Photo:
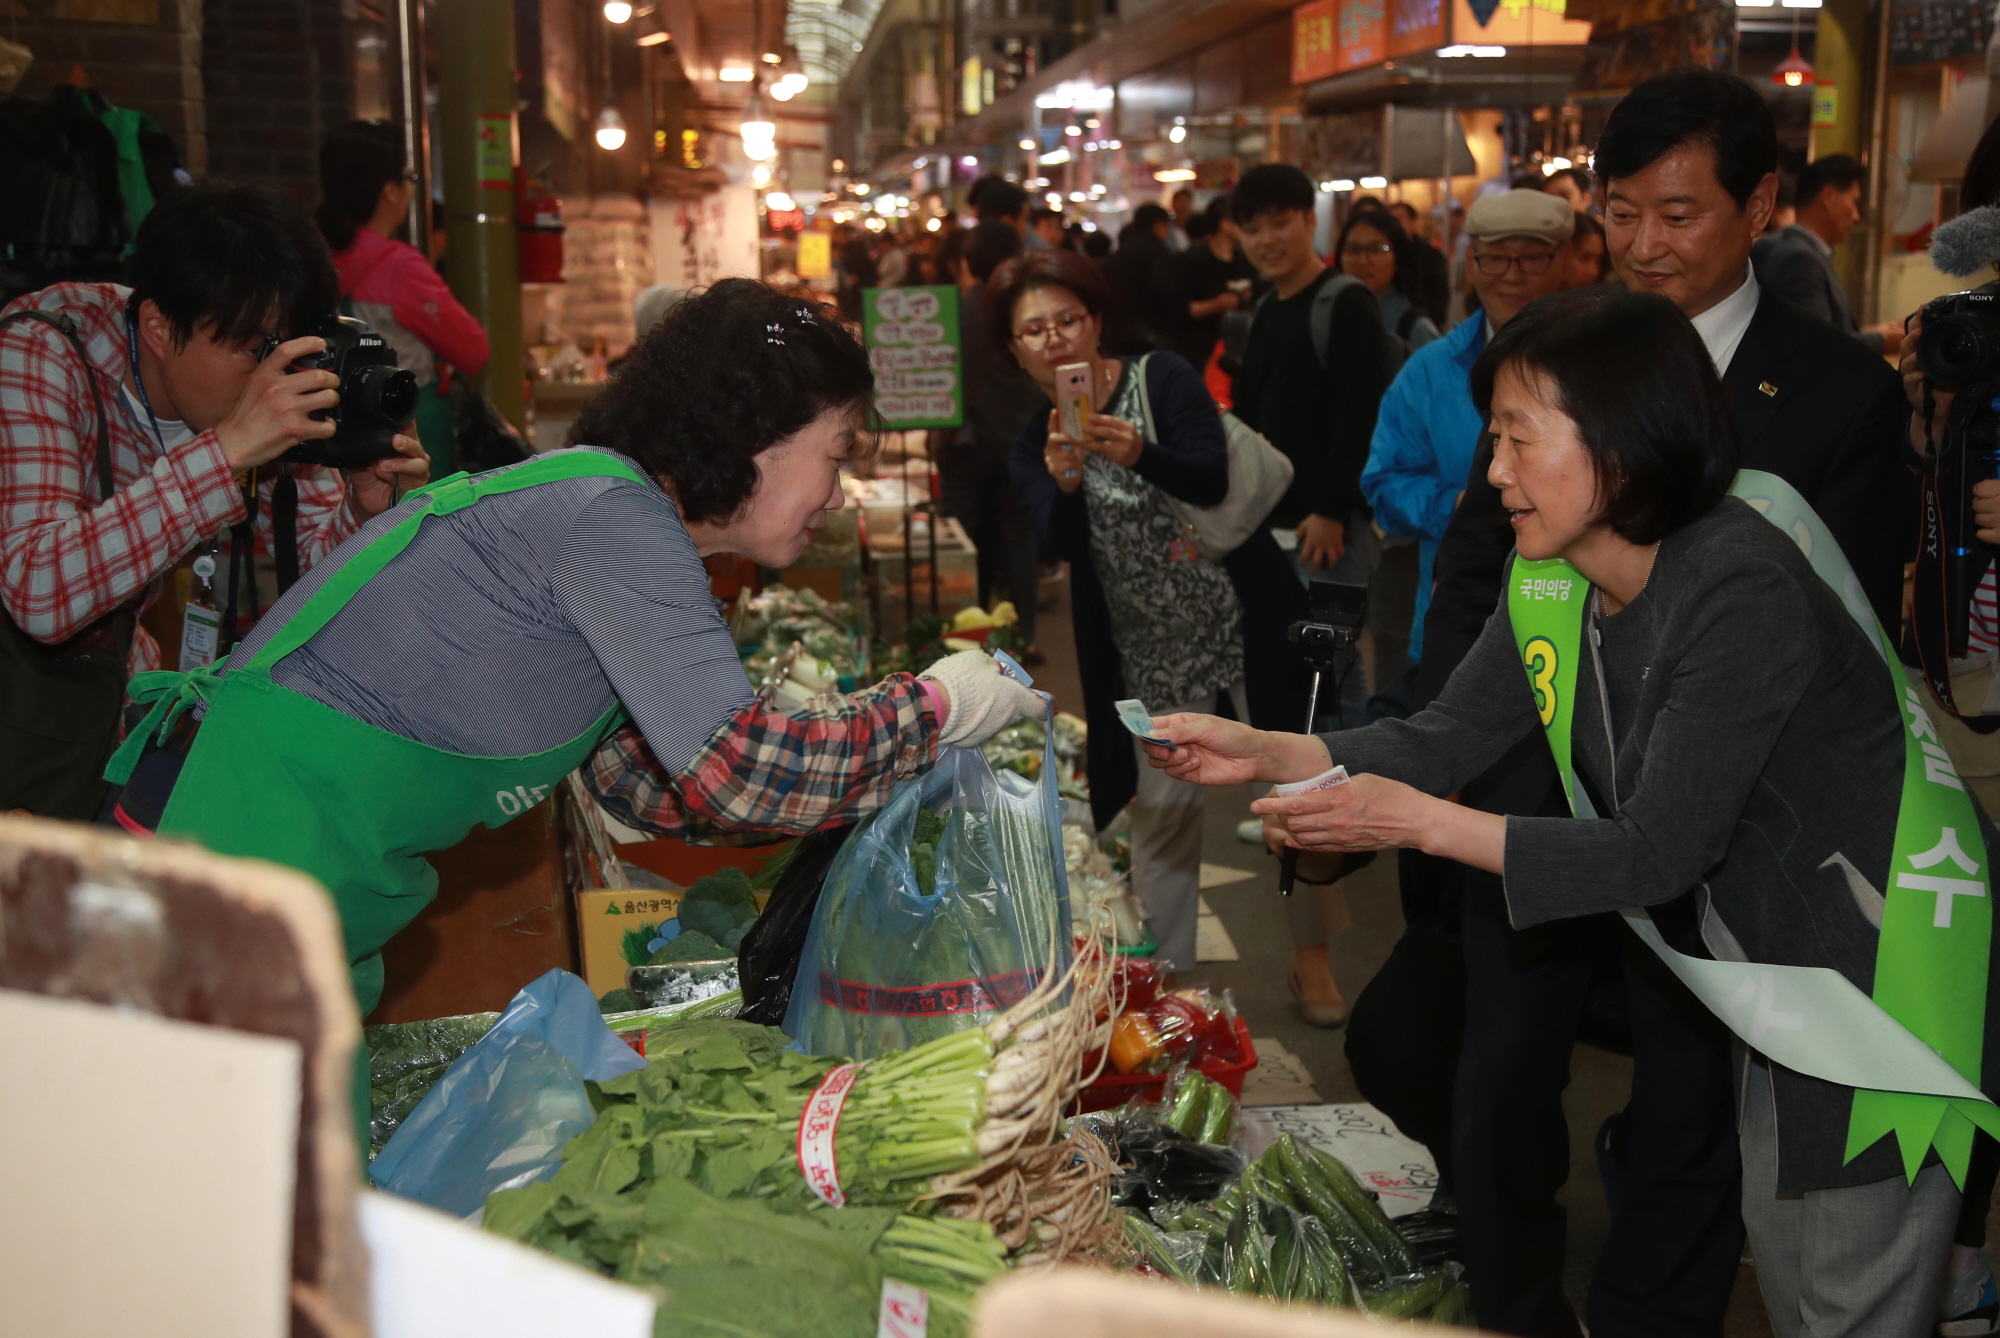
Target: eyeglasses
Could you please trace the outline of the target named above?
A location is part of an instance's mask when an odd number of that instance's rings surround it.
[[[1389,255],[1394,251],[1392,245],[1386,242],[1368,243],[1349,241],[1342,246],[1342,255],[1359,259],[1371,256]]]
[[[1518,256],[1494,252],[1475,253],[1469,258],[1484,276],[1495,279],[1505,274],[1509,267],[1518,265],[1523,275],[1529,277],[1538,277],[1547,273],[1555,258],[1555,251],[1533,251]]]
[[[1078,328],[1089,319],[1088,315],[1072,311],[1065,311],[1052,319],[1045,321],[1032,321],[1015,332],[1015,338],[1026,348],[1039,348],[1046,344],[1051,334],[1058,333],[1066,340],[1073,338]]]

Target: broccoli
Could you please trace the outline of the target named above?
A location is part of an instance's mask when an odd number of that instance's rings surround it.
[[[601,1013],[608,1014],[638,1010],[647,1006],[628,988],[619,988],[606,992],[598,1001]]]
[[[701,961],[710,961],[730,957],[734,954],[725,950],[719,942],[705,933],[691,928],[683,931],[678,937],[655,952],[648,963],[652,965],[665,965]]]

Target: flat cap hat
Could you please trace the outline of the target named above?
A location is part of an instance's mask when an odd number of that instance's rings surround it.
[[[1479,196],[1467,215],[1466,232],[1473,239],[1490,240],[1514,236],[1527,236],[1558,243],[1570,238],[1574,230],[1574,216],[1570,204],[1563,197],[1527,189],[1515,189],[1502,193]]]

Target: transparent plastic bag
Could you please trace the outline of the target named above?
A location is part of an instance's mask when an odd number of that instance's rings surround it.
[[[583,1081],[602,1081],[644,1067],[646,1062],[607,1026],[586,983],[567,972],[553,969],[520,991],[485,1036],[455,1060],[376,1157],[368,1173],[377,1187],[460,1217],[475,1216],[491,1193],[540,1179],[558,1169],[562,1146],[593,1123],[596,1115]]]
[[[900,786],[883,809],[850,836],[826,877],[791,994],[783,1028],[806,1053],[868,1058],[978,1025],[1025,996],[1049,973],[1067,970],[1072,953],[1066,879],[1061,844],[1061,804],[1048,743],[1040,781],[995,769],[975,750],[944,749],[932,771]]]
[[[455,1060],[492,1029],[500,1014],[481,1013],[367,1027],[364,1034],[369,1061],[371,1090],[370,1155],[378,1155],[399,1126],[407,1118]]]

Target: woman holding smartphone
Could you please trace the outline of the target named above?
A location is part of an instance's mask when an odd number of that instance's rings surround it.
[[[1201,790],[1145,767],[1113,708],[1117,699],[1139,698],[1160,715],[1171,709],[1210,712],[1227,692],[1237,715],[1267,728],[1292,725],[1303,712],[1302,673],[1285,637],[1286,627],[1306,613],[1304,593],[1274,542],[1262,531],[1217,563],[1200,556],[1171,502],[1212,507],[1228,490],[1227,442],[1218,412],[1195,369],[1170,351],[1124,360],[1099,351],[1110,292],[1099,268],[1065,249],[1040,249],[1015,257],[995,272],[984,294],[994,340],[1008,349],[1056,406],[1032,417],[1011,452],[1010,473],[1049,553],[1071,563],[1073,616],[1090,733],[1089,758],[1094,815],[1102,827],[1132,799],[1131,837],[1134,887],[1149,912],[1162,964],[1179,971],[1194,968],[1203,800]]]

